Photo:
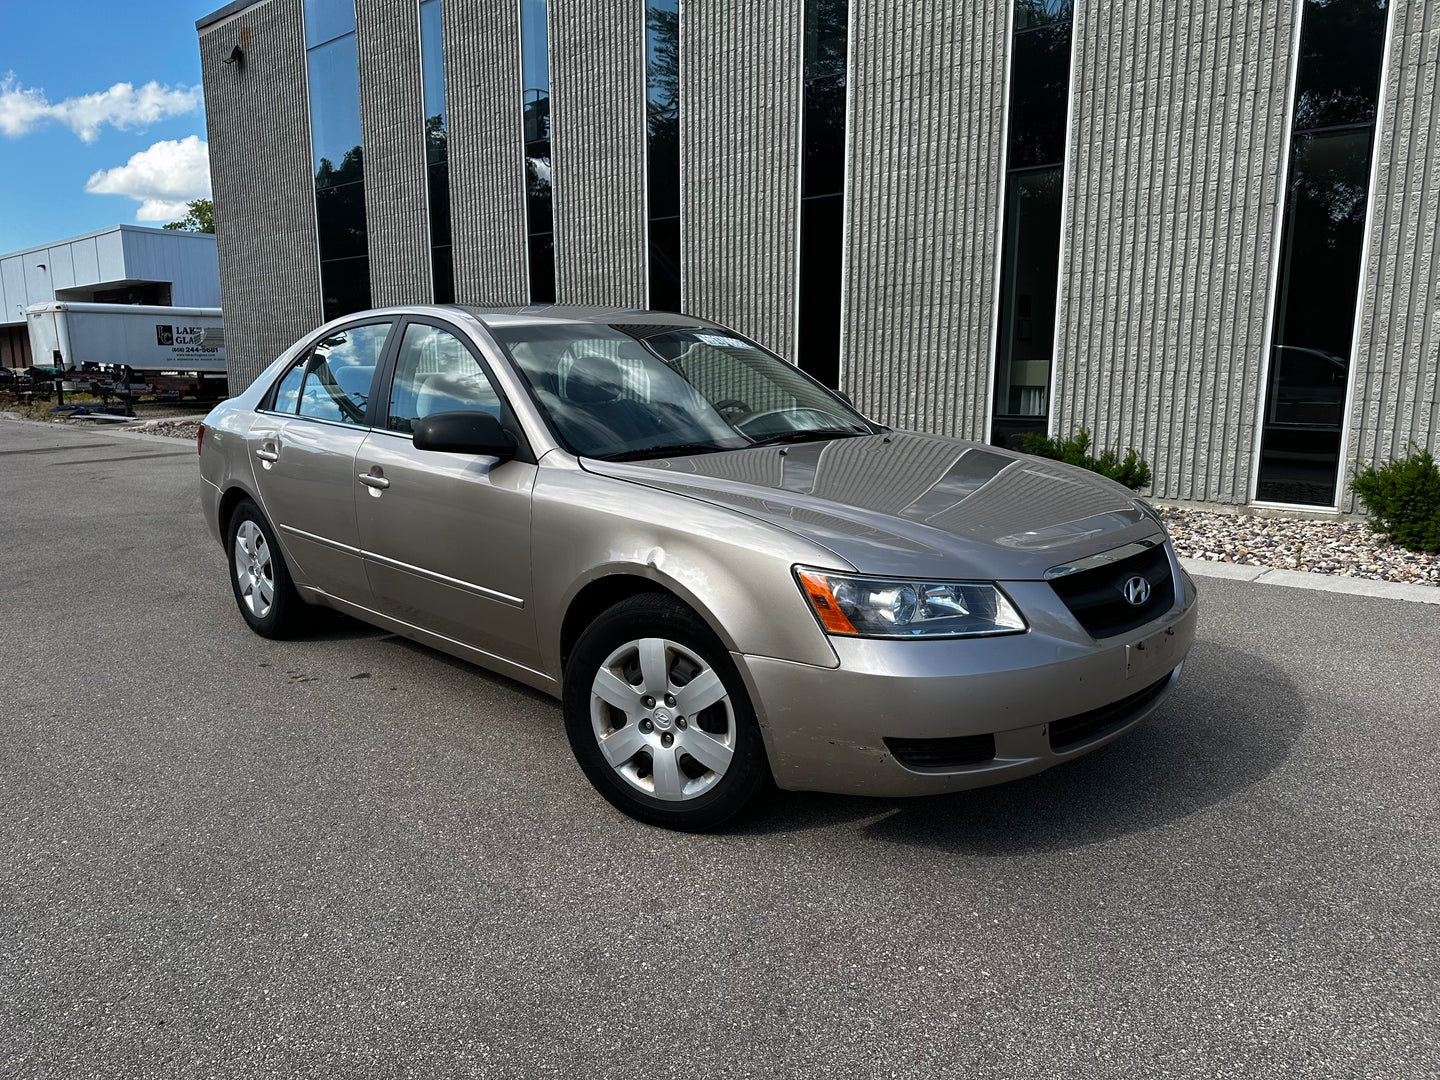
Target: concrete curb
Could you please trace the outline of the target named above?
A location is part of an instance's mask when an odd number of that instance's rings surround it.
[[[1194,577],[1208,577],[1322,591],[1440,605],[1440,589],[1434,586],[1366,579],[1276,568],[1248,566],[1197,559],[1183,558],[1178,561]]]

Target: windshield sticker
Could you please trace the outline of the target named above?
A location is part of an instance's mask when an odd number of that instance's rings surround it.
[[[694,335],[696,341],[712,346],[745,349],[749,348],[748,344],[740,340],[722,335],[705,333],[699,333]]]

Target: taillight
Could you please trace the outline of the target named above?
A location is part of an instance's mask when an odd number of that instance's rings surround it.
[[[197,454],[201,453],[203,449],[203,443],[206,427],[202,422],[198,427],[197,442]]]

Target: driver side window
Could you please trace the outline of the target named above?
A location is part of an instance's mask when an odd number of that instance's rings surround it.
[[[433,413],[453,411],[484,411],[500,420],[502,408],[500,396],[475,357],[461,341],[445,329],[413,322],[406,328],[396,363],[388,412],[388,430],[412,435],[415,422]]]

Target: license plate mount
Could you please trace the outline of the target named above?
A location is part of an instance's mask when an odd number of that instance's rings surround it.
[[[1125,675],[1126,679],[1158,674],[1172,669],[1175,664],[1174,658],[1177,650],[1178,636],[1176,628],[1172,626],[1138,641],[1127,645],[1125,659],[1126,666]]]

